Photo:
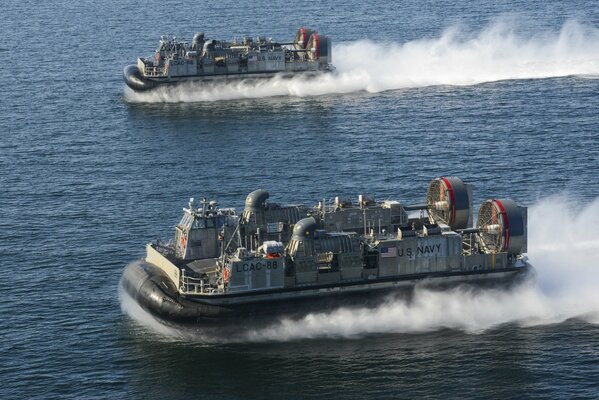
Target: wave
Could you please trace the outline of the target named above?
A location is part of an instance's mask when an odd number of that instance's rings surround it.
[[[337,69],[336,74],[327,74],[308,80],[297,77],[290,79],[276,77],[260,81],[243,81],[224,83],[195,83],[191,82],[169,87],[161,87],[151,92],[137,93],[125,87],[125,99],[130,102],[154,103],[173,102],[203,102],[279,96],[290,96],[301,97],[348,93],[364,91],[372,93],[405,88],[414,88],[438,85],[470,85],[503,80],[536,79],[577,75],[594,79],[599,78],[599,29],[581,23],[575,20],[569,20],[556,32],[517,33],[517,26],[507,21],[497,22],[472,35],[459,26],[448,28],[439,38],[416,40],[404,43],[379,43],[367,40],[363,40],[335,45],[333,51],[333,62]]]

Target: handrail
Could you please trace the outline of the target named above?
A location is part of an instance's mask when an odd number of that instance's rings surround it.
[[[207,282],[205,278],[199,277],[199,278],[191,276],[186,274],[186,271],[182,269],[181,272],[181,283],[179,291],[183,294],[196,294],[211,293],[212,286]]]
[[[153,67],[145,66],[144,69],[144,75],[154,77],[162,76],[166,76],[167,74],[164,67]]]

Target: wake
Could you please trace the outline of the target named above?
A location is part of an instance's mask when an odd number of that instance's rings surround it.
[[[125,87],[125,100],[136,103],[201,102],[280,96],[304,97],[365,91],[372,93],[407,88],[416,88],[437,85],[463,86],[503,80],[536,79],[570,76],[579,76],[595,79],[599,76],[599,29],[569,19],[558,32],[541,32],[525,35],[516,33],[512,23],[500,22],[491,25],[474,35],[469,34],[459,27],[450,27],[439,38],[418,40],[402,43],[379,43],[363,40],[335,45],[333,51],[333,63],[337,69],[336,74],[328,74],[307,80],[300,77],[284,79],[278,77],[256,82],[240,81],[232,83],[187,83],[176,86],[159,88],[151,92],[137,93]]]
[[[529,209],[529,258],[537,273],[537,280],[508,290],[475,291],[461,287],[445,292],[417,289],[410,300],[390,300],[377,308],[339,309],[331,312],[313,313],[300,320],[281,319],[264,328],[256,329],[236,329],[235,335],[224,335],[199,328],[194,329],[163,326],[128,298],[121,298],[122,309],[141,324],[168,340],[180,340],[201,343],[289,341],[303,339],[330,337],[352,338],[377,333],[416,333],[434,331],[447,328],[473,334],[477,334],[507,323],[528,326],[554,324],[573,318],[579,318],[593,324],[599,324],[599,266],[596,256],[599,252],[599,198],[588,204],[579,206],[564,195],[542,200]]]

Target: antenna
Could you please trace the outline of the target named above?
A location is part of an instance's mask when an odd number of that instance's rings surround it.
[[[208,203],[208,202],[206,198],[207,197],[203,197],[201,201],[202,207],[202,214],[205,215],[206,210],[206,206]]]

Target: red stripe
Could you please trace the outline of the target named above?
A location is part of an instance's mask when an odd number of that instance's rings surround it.
[[[449,193],[451,204],[451,215],[450,224],[453,224],[455,221],[456,213],[455,204],[455,200],[453,188],[451,184],[448,179],[447,179],[443,177],[441,178],[445,185]]]
[[[307,44],[306,32],[305,28],[302,27],[300,30],[300,32],[302,40],[302,48],[306,48]]]
[[[503,205],[500,200],[494,200],[498,207],[499,208],[503,223],[504,227],[504,235],[503,233],[504,241],[504,245],[502,250],[507,250],[509,246],[509,237],[510,239],[509,230],[509,221]]]
[[[313,34],[315,38],[314,43],[315,41],[316,51],[316,58],[319,59],[320,57],[319,40],[318,34],[316,32]]]

